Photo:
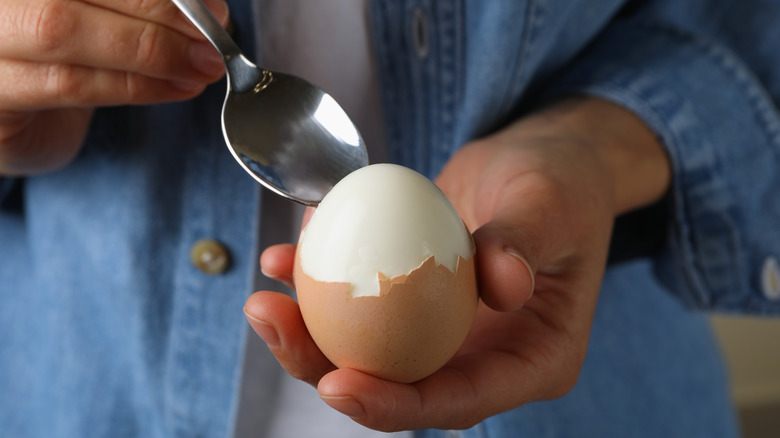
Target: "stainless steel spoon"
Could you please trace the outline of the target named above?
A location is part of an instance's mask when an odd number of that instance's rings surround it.
[[[227,91],[222,110],[222,130],[229,149],[241,166],[259,182],[269,189],[287,198],[306,205],[317,205],[331,188],[347,174],[368,164],[367,150],[360,134],[348,116],[332,97],[317,87],[300,78],[259,68],[245,57],[227,32],[200,0],[171,0],[206,37],[222,56],[227,72]]]

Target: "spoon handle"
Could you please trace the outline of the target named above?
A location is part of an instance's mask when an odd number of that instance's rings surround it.
[[[240,49],[228,33],[201,0],[171,0],[185,15],[206,37],[221,55],[225,64],[232,87],[238,91],[244,91],[255,87],[263,76],[262,72],[242,54]]]

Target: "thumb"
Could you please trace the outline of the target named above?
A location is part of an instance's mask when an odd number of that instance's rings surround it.
[[[536,256],[533,242],[529,234],[521,229],[517,223],[513,223],[510,218],[517,217],[510,214],[496,215],[493,220],[485,224],[473,233],[476,246],[476,258],[480,295],[485,304],[497,311],[510,311],[520,309],[533,294],[535,284]]]

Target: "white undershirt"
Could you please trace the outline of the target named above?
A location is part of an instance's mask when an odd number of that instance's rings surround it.
[[[382,116],[379,94],[377,70],[373,58],[367,0],[255,0],[258,7],[258,40],[259,62],[266,68],[300,76],[320,87],[335,98],[357,126],[367,145],[371,162],[384,162],[386,155],[384,148]]]
[[[255,0],[257,5],[258,27],[258,63],[268,69],[298,75],[321,87],[335,98],[357,125],[367,145],[371,162],[386,162],[382,128],[382,117],[376,69],[373,63],[367,5],[367,0],[331,0],[327,1],[297,0]],[[265,412],[262,418],[270,423],[256,429],[241,421],[237,434],[240,438],[262,435],[263,428],[268,431],[266,438],[304,438],[308,437],[337,438],[412,438],[412,432],[389,434],[367,429],[329,407],[322,401],[314,388],[291,377],[286,372],[279,372],[277,382],[264,388],[268,390],[275,386],[276,396],[269,399],[244,397],[239,412]],[[245,369],[243,384],[247,385],[264,380],[259,374],[268,372],[272,357],[255,344],[246,350],[251,369]],[[271,232],[263,225],[263,233]]]

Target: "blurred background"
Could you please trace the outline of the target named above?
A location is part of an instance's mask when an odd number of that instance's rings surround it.
[[[744,438],[780,438],[780,319],[747,318],[724,316],[711,317],[712,324],[720,340],[730,370],[734,400],[739,412]]]

